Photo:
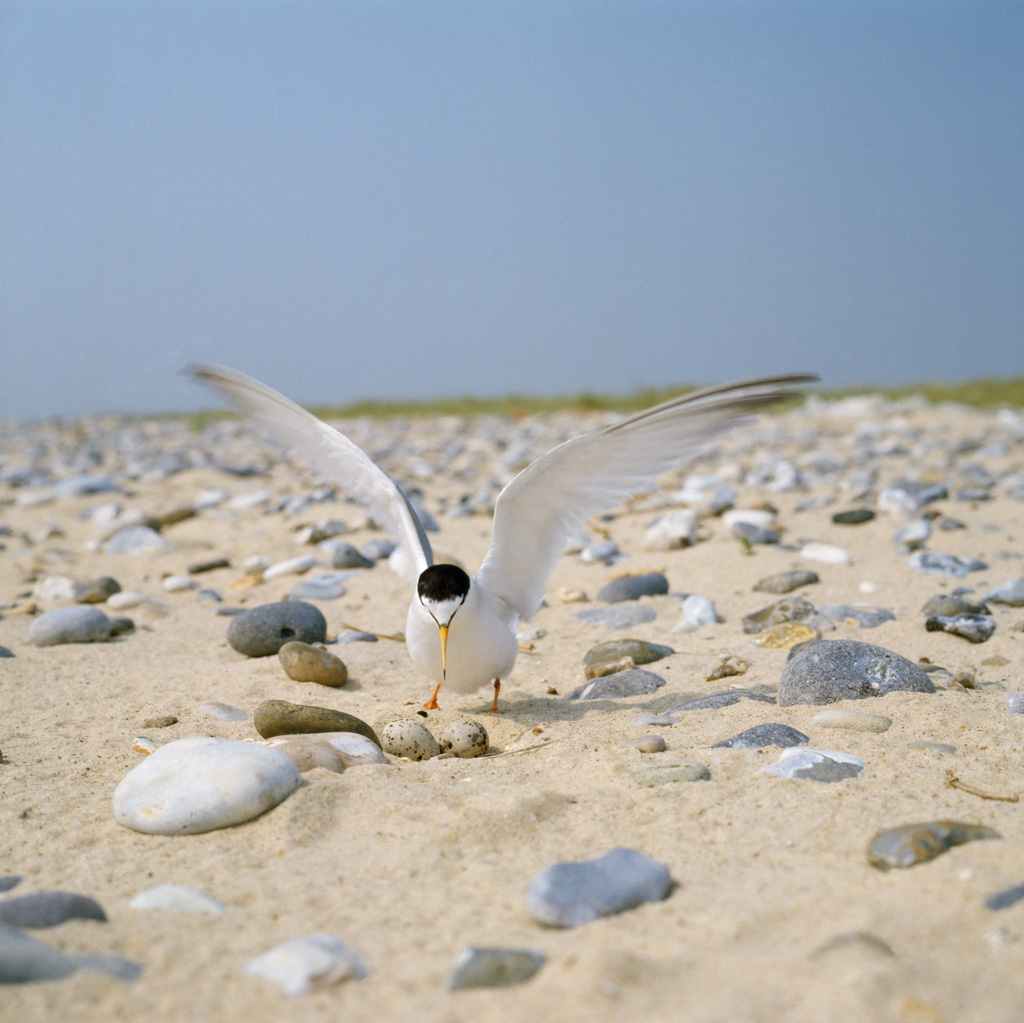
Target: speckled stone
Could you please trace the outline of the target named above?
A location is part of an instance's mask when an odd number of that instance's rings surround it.
[[[935,692],[934,686],[919,666],[898,654],[881,647],[852,640],[824,640],[810,646],[787,662],[779,681],[778,698],[780,705],[809,704],[825,704],[843,700],[882,696],[894,691]]]
[[[354,732],[365,736],[380,746],[380,740],[372,728],[359,718],[341,711],[313,706],[299,705],[280,700],[263,701],[255,710],[253,720],[257,732],[264,738],[271,738],[278,735],[288,735],[319,732]]]
[[[311,643],[324,642],[326,638],[326,620],[317,607],[300,601],[283,601],[262,605],[242,612],[232,618],[227,635],[228,642],[236,651],[250,657],[262,657],[276,654],[285,643],[295,640]]]
[[[292,641],[283,645],[278,652],[278,656],[285,673],[294,681],[320,684],[329,687],[340,687],[345,685],[348,679],[348,672],[344,663],[330,652],[300,641]]]
[[[803,620],[814,614],[815,606],[801,596],[794,596],[782,600],[743,617],[742,622],[743,631],[748,634],[756,634],[768,628],[779,624]]]
[[[671,875],[664,865],[632,849],[616,848],[596,859],[570,863],[558,863],[544,869],[531,884],[527,897],[527,906],[532,917],[540,924],[551,927],[573,927],[638,906],[645,902],[664,900],[671,888]]]
[[[904,825],[879,832],[872,840],[868,849],[868,862],[879,869],[907,868],[932,859],[955,846],[976,840],[1001,838],[1000,834],[990,827],[947,820]]]

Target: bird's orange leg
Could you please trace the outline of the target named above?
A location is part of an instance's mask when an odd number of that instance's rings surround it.
[[[491,713],[498,714],[498,697],[500,689],[500,679],[495,679],[493,683],[494,689],[494,697],[490,711]]]
[[[424,709],[431,710],[439,710],[440,708],[437,702],[437,696],[441,686],[439,682],[435,687],[435,688],[430,698],[423,706]]]

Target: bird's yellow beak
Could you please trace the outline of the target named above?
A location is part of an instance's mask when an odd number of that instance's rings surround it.
[[[446,649],[449,627],[448,625],[438,625],[441,641],[442,663],[442,672],[443,678],[446,678]]]

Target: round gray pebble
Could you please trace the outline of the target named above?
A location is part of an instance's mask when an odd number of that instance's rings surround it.
[[[99,609],[90,605],[81,605],[47,612],[35,619],[30,628],[30,638],[35,645],[41,647],[72,643],[88,643],[105,641],[109,638],[111,631],[111,623],[107,616]]]
[[[227,638],[231,646],[240,653],[250,657],[261,657],[275,655],[285,643],[296,640],[311,644],[326,641],[326,620],[318,608],[300,601],[283,601],[263,605],[245,611],[233,617],[228,629]]]

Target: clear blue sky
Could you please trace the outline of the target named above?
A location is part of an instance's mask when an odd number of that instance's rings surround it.
[[[188,360],[216,361],[247,371],[308,404],[368,398],[606,391],[788,371],[817,371],[833,386],[1024,373],[1024,2],[933,0],[631,0],[262,2],[258,0],[0,0],[0,418],[210,408],[216,401],[177,375]]]

